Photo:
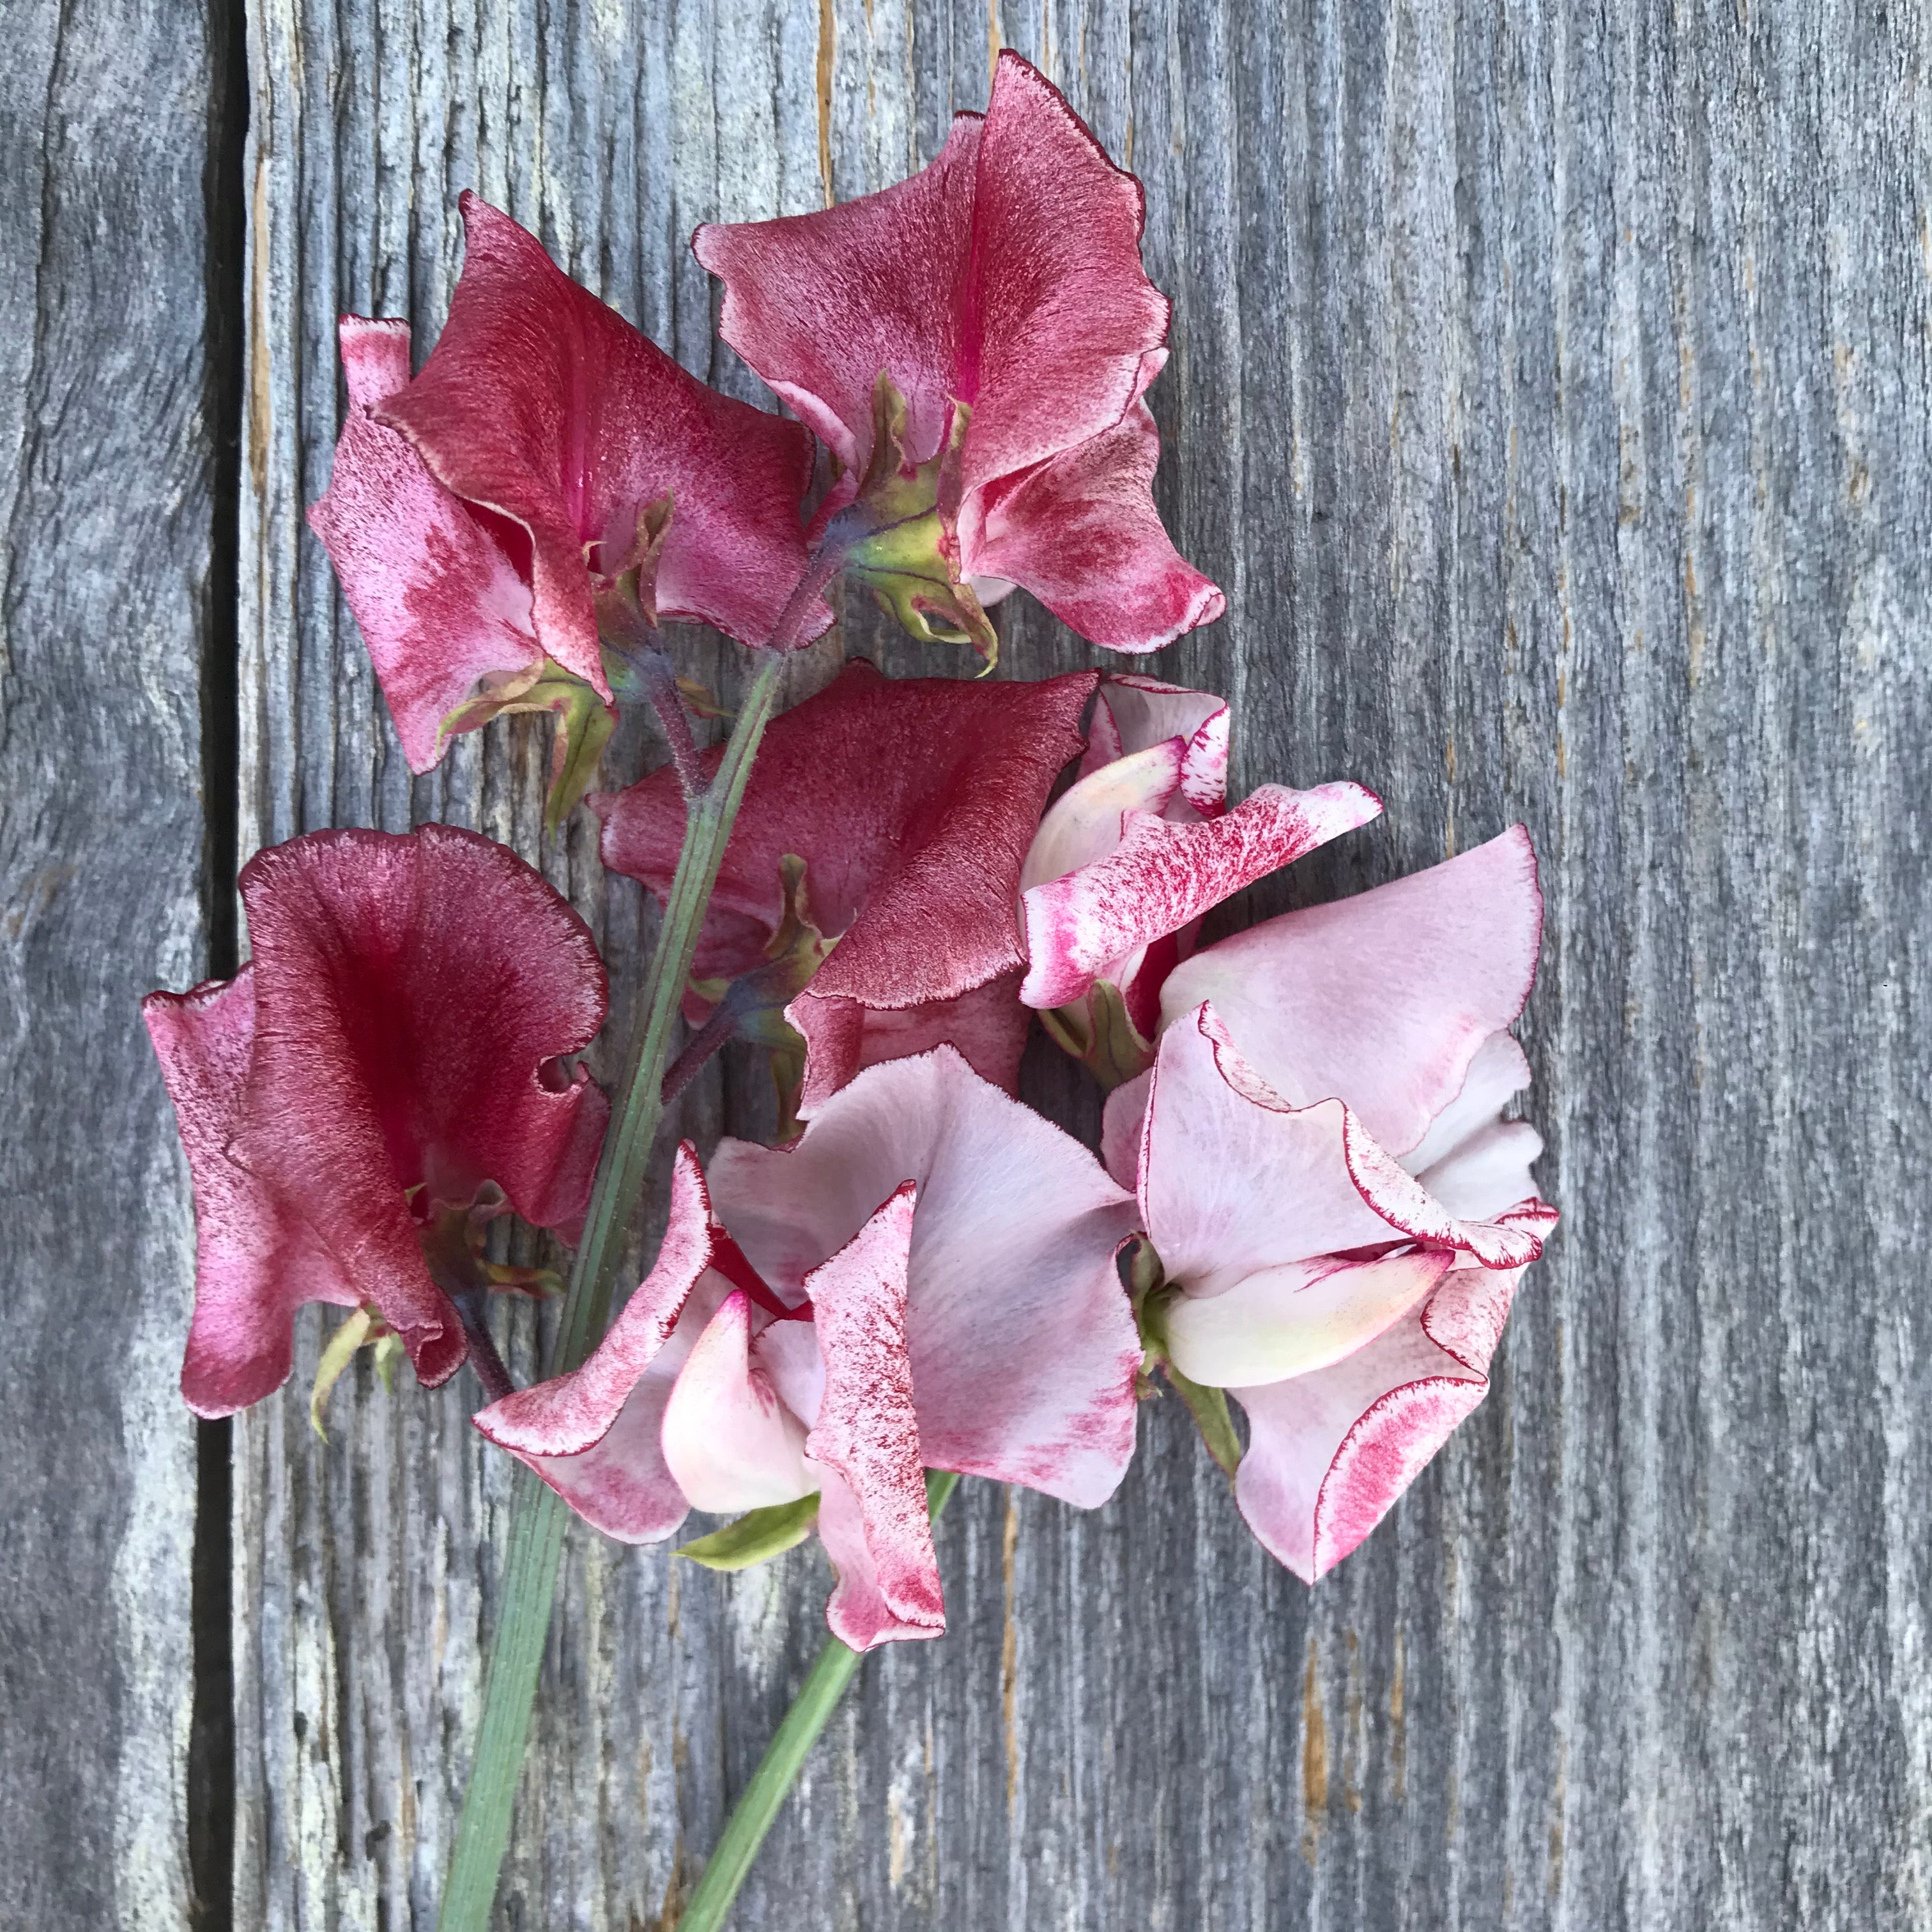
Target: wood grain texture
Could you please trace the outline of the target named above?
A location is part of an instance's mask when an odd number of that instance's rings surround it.
[[[940,1529],[951,1634],[869,1662],[744,1894],[741,1927],[965,1928],[1903,1927],[1932,1924],[1932,1574],[1922,1501],[1932,1490],[1926,941],[1932,26],[1913,7],[1411,4],[712,0],[263,0],[251,23],[250,353],[243,493],[243,815],[249,846],[320,825],[448,817],[515,842],[596,921],[628,987],[650,922],[628,883],[602,878],[586,826],[539,854],[540,730],[502,724],[412,786],[302,508],[324,485],[339,408],[332,325],[341,308],[441,321],[460,254],[454,197],[473,184],[696,370],[759,394],[712,334],[715,296],[683,244],[694,224],[812,207],[893,181],[935,152],[954,106],[979,106],[1001,40],[1037,59],[1148,187],[1148,262],[1177,300],[1173,363],[1150,398],[1170,441],[1159,490],[1185,550],[1228,588],[1231,614],[1158,667],[1237,700],[1237,784],[1358,776],[1385,796],[1387,819],[1255,894],[1254,913],[1384,880],[1527,819],[1546,860],[1546,956],[1525,1027],[1563,1230],[1520,1296],[1490,1400],[1368,1545],[1312,1594],[1260,1554],[1173,1402],[1150,1405],[1127,1486],[1094,1515],[968,1484]],[[430,1926],[475,1724],[509,1485],[465,1425],[460,1390],[385,1397],[358,1369],[322,1447],[289,1396],[237,1426],[238,1924],[280,1929]],[[500,1919],[508,1928],[664,1928],[819,1640],[818,1556],[726,1580],[574,1534]],[[763,1122],[758,1076],[728,1066],[694,1090],[686,1125],[702,1138]],[[1094,658],[1035,608],[1004,610],[1007,670],[1034,676]],[[1077,1129],[1096,1120],[1070,1068],[1035,1050],[1030,1094]],[[969,668],[909,650],[854,609],[843,639],[899,670]],[[694,638],[691,668],[730,687],[729,655]],[[634,771],[654,754],[632,726],[607,769]]]
[[[78,1932],[118,1925],[178,1932],[190,1922],[188,1776],[196,1428],[175,1387],[194,1273],[188,1177],[137,1007],[142,993],[201,979],[210,965],[203,777],[204,658],[217,628],[217,430],[207,173],[219,146],[219,31],[205,8],[148,2],[90,15],[39,4],[0,5],[0,1084],[10,1114],[0,1140],[0,1194],[8,1232],[0,1388],[0,1923]]]

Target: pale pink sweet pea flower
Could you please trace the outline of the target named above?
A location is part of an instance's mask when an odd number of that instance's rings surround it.
[[[1096,680],[1086,672],[1034,682],[890,679],[856,659],[824,692],[772,721],[754,767],[698,942],[694,976],[727,981],[758,969],[784,914],[780,861],[788,854],[802,857],[812,921],[834,944],[815,976],[784,1010],[807,1046],[800,1114],[809,1114],[864,1066],[949,1042],[985,1077],[1009,1091],[1016,1083],[1030,1015],[1015,993],[1025,961],[1017,911],[1022,862],[1058,772],[1081,751],[1079,719]],[[603,860],[664,898],[684,835],[684,805],[675,772],[668,766],[621,794],[591,798],[604,823]]]
[[[469,1352],[452,1292],[444,1219],[503,1198],[526,1221],[573,1234],[585,1212],[608,1106],[584,1069],[566,1073],[560,1060],[586,1046],[605,1016],[605,974],[587,928],[542,878],[506,848],[458,828],[431,825],[406,837],[362,830],[316,832],[256,855],[239,877],[254,956],[233,980],[147,998],[143,1012],[176,1113],[196,1197],[197,1286],[182,1384],[188,1402],[202,1415],[226,1415],[272,1393],[290,1372],[293,1312],[309,1300],[374,1308],[400,1337],[426,1385],[446,1381]]]
[[[938,614],[989,650],[973,586],[988,600],[1018,584],[1092,641],[1120,650],[1148,651],[1222,614],[1223,594],[1175,554],[1150,496],[1160,439],[1142,395],[1166,362],[1169,304],[1144,275],[1139,254],[1144,197],[1042,74],[1010,50],[1000,56],[986,115],[957,115],[944,149],[926,170],[893,188],[818,213],[698,229],[694,251],[726,286],[720,332],[828,445],[843,466],[828,514],[870,486],[890,492],[896,530],[889,555],[856,555],[853,568],[917,628],[920,612]],[[882,376],[904,407],[896,431],[880,406]],[[909,546],[913,514],[929,519],[918,557]]]
[[[468,249],[447,323],[421,374],[411,380],[408,326],[344,317],[340,336],[350,404],[328,489],[310,512],[364,635],[412,770],[434,765],[452,730],[473,728],[503,708],[548,706],[549,679],[574,680],[606,706],[612,699],[601,649],[597,600],[615,579],[642,568],[647,615],[705,622],[747,644],[766,642],[807,565],[800,512],[812,468],[810,439],[800,428],[714,392],[555,266],[534,236],[469,192],[461,198]],[[818,600],[797,642],[822,633],[832,614]]]
[[[1132,1450],[1139,1345],[1114,1258],[1134,1228],[1134,1204],[1069,1136],[975,1076],[956,1052],[943,1047],[867,1070],[820,1109],[794,1147],[772,1150],[726,1141],[712,1159],[709,1192],[688,1148],[674,1175],[670,1229],[658,1264],[582,1370],[503,1399],[476,1418],[484,1433],[528,1462],[588,1520],[620,1540],[645,1542],[670,1534],[688,1507],[733,1514],[820,1496],[816,1525],[839,1577],[827,1614],[833,1634],[856,1649],[942,1630],[944,1604],[926,1516],[924,1470],[950,1470],[1019,1484],[1087,1508],[1104,1502],[1118,1485]]]
[[[1522,1269],[1537,1257],[1556,1212],[1538,1198],[1529,1168],[1541,1146],[1534,1128],[1502,1116],[1530,1072],[1508,1028],[1520,1010],[1534,972],[1541,916],[1532,852],[1521,827],[1444,865],[1355,898],[1286,915],[1203,950],[1168,980],[1156,1065],[1109,1097],[1106,1143],[1110,1168],[1136,1186],[1142,1222],[1164,1274],[1149,1323],[1169,1362],[1189,1382],[1228,1391],[1246,1412],[1250,1439],[1234,1476],[1238,1504],[1262,1542],[1287,1566],[1312,1582],[1366,1537],[1487,1388],[1486,1369]]]
[[[1338,782],[1300,791],[1264,784],[1231,810],[1225,806],[1228,713],[1222,700],[1141,678],[1103,681],[1089,749],[1077,782],[1049,809],[1028,851],[1020,880],[1029,968],[1019,993],[1023,1004],[1041,1010],[1055,1039],[1111,1084],[1135,1076],[1151,1061],[1163,986],[1178,963],[1192,952],[1202,916],[1234,893],[1380,813],[1381,801],[1361,786]]]

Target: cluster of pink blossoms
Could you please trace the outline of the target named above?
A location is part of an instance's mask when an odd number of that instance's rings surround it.
[[[1084,672],[1038,682],[895,679],[860,661],[766,733],[699,935],[685,1011],[700,1033],[770,1048],[784,1101],[784,1143],[676,1150],[658,1258],[580,1368],[514,1389],[488,1340],[488,1297],[532,1282],[484,1258],[488,1223],[511,1211],[572,1241],[588,1206],[609,1107],[574,1057],[603,1024],[605,970],[583,922],[520,859],[467,832],[319,832],[258,856],[241,879],[254,958],[234,980],[148,1003],[196,1190],[200,1272],[183,1388],[200,1413],[232,1413],[286,1379],[298,1306],[332,1301],[406,1353],[425,1385],[475,1362],[490,1399],[475,1420],[599,1529],[632,1543],[670,1538],[692,1510],[757,1520],[739,1546],[764,1555],[818,1532],[837,1574],[830,1624],[855,1649],[944,1628],[925,1473],[977,1474],[1092,1508],[1113,1494],[1134,1451],[1136,1405],[1163,1376],[1187,1400],[1263,1544],[1310,1581],[1359,1544],[1480,1396],[1515,1286],[1555,1218],[1531,1178],[1538,1136],[1507,1112],[1529,1073],[1510,1031],[1533,979],[1541,922],[1534,856],[1520,826],[1424,873],[1199,945],[1204,916],[1251,884],[1376,816],[1381,801],[1346,782],[1226,798],[1230,714],[1220,699],[1142,676]],[[1220,614],[1222,593],[1174,554],[1150,497],[1159,438],[1142,396],[1165,361],[1168,308],[1140,265],[1141,195],[1038,73],[1003,56],[986,116],[962,116],[939,158],[899,188],[820,214],[698,231],[697,254],[724,282],[724,334],[800,419],[789,422],[716,395],[566,277],[509,218],[466,196],[469,254],[443,335],[413,378],[404,324],[344,321],[350,412],[314,524],[335,562],[413,767],[504,710],[555,712],[554,812],[584,794],[622,698],[676,705],[664,620],[700,620],[755,648],[805,644],[832,622],[821,590],[840,567],[916,633],[995,649],[987,607],[1017,584],[1099,645],[1144,652]],[[622,790],[592,795],[606,866],[668,897],[693,796],[720,756],[694,751]],[[1034,1015],[1108,1088],[1101,1158],[1015,1097]]]

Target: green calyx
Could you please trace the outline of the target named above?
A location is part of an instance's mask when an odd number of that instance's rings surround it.
[[[1154,1045],[1141,1035],[1126,1010],[1120,988],[1108,980],[1096,980],[1082,1000],[1041,1013],[1044,1028],[1064,1050],[1088,1066],[1109,1090],[1138,1076],[1154,1063]]]
[[[680,1547],[675,1553],[716,1571],[736,1571],[766,1562],[803,1542],[815,1526],[819,1509],[820,1496],[815,1492],[797,1501],[753,1510],[718,1531]]]
[[[1181,1292],[1178,1285],[1168,1282],[1151,1243],[1138,1236],[1129,1262],[1126,1283],[1144,1352],[1139,1380],[1142,1396],[1153,1394],[1152,1373],[1156,1366],[1189,1409],[1208,1450],[1232,1484],[1244,1454],[1225,1390],[1197,1384],[1177,1369],[1171,1359],[1165,1324],[1166,1312]]]
[[[881,371],[873,391],[873,452],[856,500],[872,532],[851,544],[844,567],[909,633],[923,641],[971,645],[992,670],[998,658],[998,637],[972,589],[959,571],[958,545],[948,506],[956,507],[961,458],[971,412],[956,400],[950,406],[946,434],[938,452],[923,462],[915,461],[905,448],[908,407],[889,374]]]

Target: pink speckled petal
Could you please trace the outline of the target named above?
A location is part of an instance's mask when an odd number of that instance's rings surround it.
[[[936,1635],[944,1630],[944,1605],[927,1514],[920,1436],[906,1334],[908,1275],[915,1214],[915,1185],[902,1184],[847,1244],[806,1277],[826,1374],[819,1414],[804,1447],[812,1463],[832,1474],[822,1493],[820,1530],[841,1577],[826,1614],[833,1634],[858,1651],[895,1638]],[[856,1514],[863,1561],[854,1562],[854,1537],[844,1507],[848,1496]]]
[[[1229,748],[1229,710],[1226,700],[1211,694],[1196,692],[1136,674],[1114,673],[1102,678],[1090,732],[1090,746],[1078,773],[1084,779],[1105,764],[1178,736],[1185,745],[1180,792],[1186,806],[1202,816],[1212,816],[1224,807]]]
[[[1137,949],[1183,928],[1232,893],[1379,813],[1381,801],[1363,788],[1342,782],[1300,792],[1265,784],[1235,808],[1215,818],[1178,825],[1146,813],[1130,815],[1117,850],[1064,878],[1031,888],[1023,896],[1030,967],[1020,994],[1024,1003],[1040,1008],[1059,1007],[1083,996],[1097,978],[1114,978]]]
[[[408,440],[376,420],[374,412],[410,382],[410,331],[406,323],[343,317],[339,329],[350,399],[328,488],[308,516],[330,556],[364,639],[411,770],[425,772],[442,757],[443,720],[484,684],[533,676],[543,659],[533,626],[530,591],[493,537],[426,466]]]
[[[905,1178],[917,1184],[906,1320],[925,1464],[1022,1484],[1090,1508],[1113,1492],[1132,1450],[1137,1336],[1113,1257],[1135,1225],[1132,1202],[1108,1180],[1091,1154],[1052,1124],[976,1076],[956,1052],[945,1048],[868,1069],[823,1106],[792,1148],[772,1150],[725,1141],[710,1169],[718,1212],[754,1264],[781,1294],[796,1297],[806,1274],[862,1227],[878,1202]]]
[[[1334,1096],[1346,1101],[1369,1134],[1393,1154],[1406,1155],[1461,1092],[1480,1048],[1520,1013],[1532,980],[1540,940],[1541,902],[1530,839],[1521,826],[1442,865],[1344,901],[1292,912],[1215,944],[1177,968],[1162,992],[1162,1015],[1168,1023],[1210,1000],[1242,1054],[1288,1102],[1298,1105]]]
[[[1030,848],[1020,879],[1022,895],[1107,857],[1119,846],[1130,813],[1160,815],[1179,791],[1187,741],[1178,735],[1106,763],[1077,780],[1048,809]]]

